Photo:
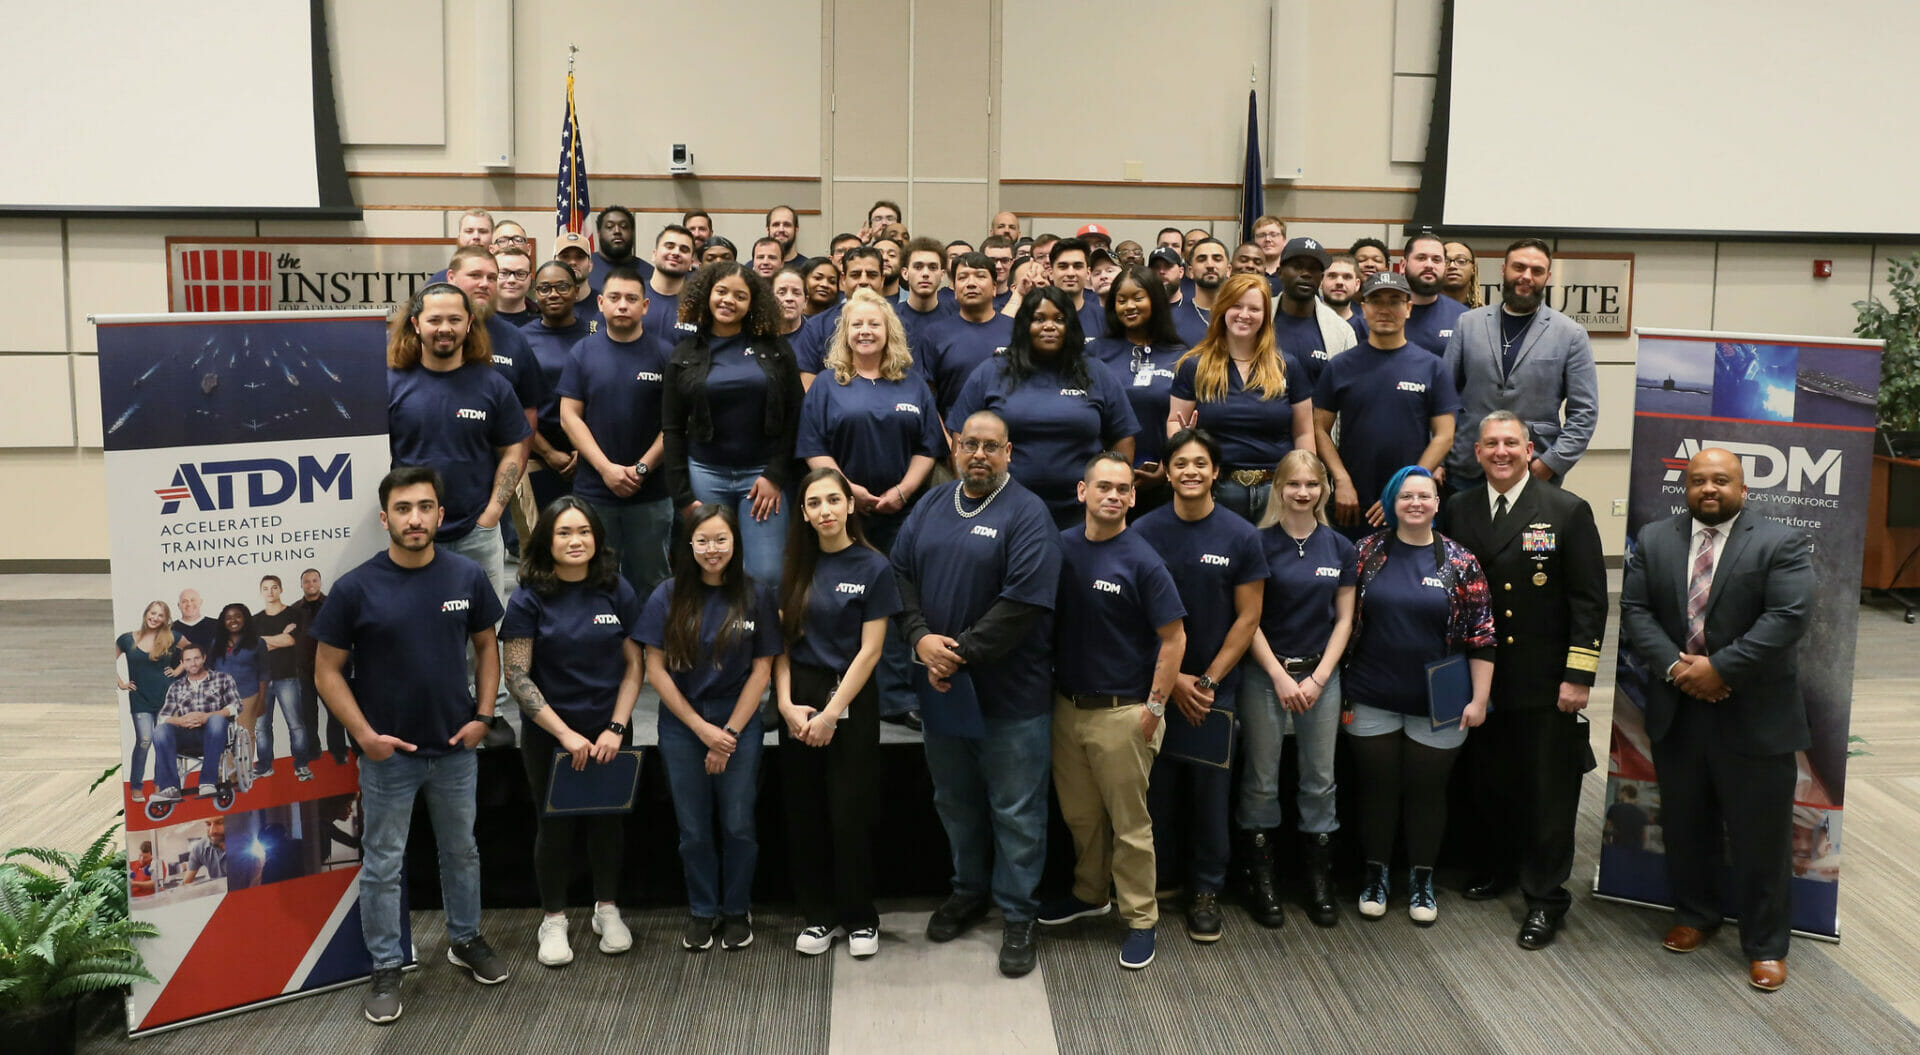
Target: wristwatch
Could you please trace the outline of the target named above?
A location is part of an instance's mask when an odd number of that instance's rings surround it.
[[[1204,673],[1196,677],[1195,681],[1195,685],[1199,688],[1210,691],[1216,690],[1219,684]]]
[[[647,476],[650,472],[650,468],[645,462],[636,462],[634,467],[637,474],[643,477]]]
[[[1150,714],[1157,718],[1163,717],[1166,710],[1166,706],[1164,702],[1149,700],[1145,705]]]
[[[468,723],[477,722],[491,726],[494,716],[490,714],[484,714],[476,711],[474,715],[468,719]]]
[[[608,723],[606,727],[606,731],[615,733],[616,735],[625,736],[628,731],[628,725],[617,721]]]

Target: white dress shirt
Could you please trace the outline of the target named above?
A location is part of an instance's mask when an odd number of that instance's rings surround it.
[[[1509,514],[1517,506],[1518,500],[1532,475],[1530,471],[1523,471],[1510,489],[1504,493]],[[1491,519],[1497,519],[1499,513],[1498,506],[1499,499],[1503,493],[1496,491],[1490,480],[1487,487],[1487,498]]]

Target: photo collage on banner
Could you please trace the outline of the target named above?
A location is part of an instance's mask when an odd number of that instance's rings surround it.
[[[313,691],[313,643],[305,630],[336,578],[385,545],[377,514],[377,484],[388,467],[384,316],[376,311],[96,317],[111,539],[113,611],[132,914],[160,931],[140,948],[157,982],[133,986],[129,1028],[136,1033],[364,977],[370,969],[355,908],[360,851],[357,773],[346,736]]]
[[[1687,512],[1684,477],[1689,458],[1705,447],[1720,447],[1740,456],[1749,490],[1745,507],[1804,533],[1811,548],[1815,587],[1806,635],[1799,644],[1799,686],[1811,728],[1812,750],[1799,753],[1794,813],[1791,926],[1806,934],[1838,938],[1837,893],[1858,604],[1881,359],[1879,344],[1812,338],[1640,330],[1627,534],[1629,547],[1646,524]],[[1659,787],[1644,722],[1645,687],[1652,673],[1623,641],[1619,656],[1597,894],[1637,902],[1668,905]]]

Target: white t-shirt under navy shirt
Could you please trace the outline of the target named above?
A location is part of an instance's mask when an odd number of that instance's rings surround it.
[[[670,669],[671,680],[691,705],[710,700],[734,703],[750,676],[755,658],[778,656],[783,651],[777,606],[771,590],[749,583],[747,609],[740,614],[726,648],[715,655],[727,609],[722,589],[701,583],[695,587],[702,592],[702,610],[696,660],[689,669]],[[647,600],[629,636],[654,650],[664,650],[666,623],[674,591],[673,579],[660,584]],[[659,710],[660,723],[680,720],[664,705]]]
[[[531,432],[517,394],[505,376],[488,364],[467,364],[443,373],[420,367],[388,370],[390,451],[394,465],[428,465],[439,471],[446,487],[441,499],[446,516],[436,538],[441,541],[457,540],[471,532],[491,498],[498,461],[497,450],[527,439]]]
[[[866,546],[851,545],[836,553],[819,554],[807,599],[807,611],[802,624],[802,635],[788,651],[792,661],[844,673],[861,648],[864,624],[877,619],[886,620],[900,611],[901,602],[893,569],[885,556]]]
[[[1065,694],[1112,695],[1143,701],[1150,691],[1159,650],[1158,628],[1185,617],[1186,609],[1164,561],[1148,542],[1131,529],[1098,543],[1088,540],[1084,523],[1061,532],[1062,566],[1056,611],[1055,685]]]
[[[611,589],[598,589],[583,583],[562,583],[548,596],[523,585],[517,588],[509,601],[498,635],[503,640],[522,638],[532,639],[531,678],[545,699],[573,731],[592,738],[611,720],[626,667],[622,644],[638,621],[641,605],[634,589],[618,576]]]
[[[422,568],[402,568],[383,550],[337,580],[309,631],[315,640],[351,652],[350,686],[359,707],[375,733],[392,735],[417,746],[413,754],[430,758],[462,750],[448,742],[477,712],[465,673],[471,636],[492,627],[501,617],[502,607],[484,570],[475,562],[441,546]]]

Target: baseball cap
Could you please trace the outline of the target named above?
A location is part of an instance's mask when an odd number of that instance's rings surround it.
[[[1114,254],[1104,246],[1095,246],[1089,256],[1089,263],[1092,264],[1103,261],[1114,262],[1115,258]]]
[[[1284,263],[1297,257],[1306,257],[1317,261],[1323,268],[1329,264],[1330,256],[1321,244],[1309,237],[1295,237],[1286,243],[1280,255],[1280,262]]]
[[[1411,288],[1405,276],[1397,272],[1383,271],[1370,276],[1363,284],[1360,295],[1363,300],[1382,290],[1397,291],[1412,296]]]
[[[1111,240],[1110,232],[1101,225],[1091,223],[1081,227],[1078,231],[1077,236],[1083,239],[1094,236]]]
[[[590,252],[590,243],[586,236],[577,232],[563,232],[556,237],[555,256],[570,248],[577,249],[584,253]]]
[[[1157,247],[1149,256],[1148,261],[1149,265],[1163,263],[1172,266],[1185,266],[1185,259],[1179,251],[1167,246]]]

